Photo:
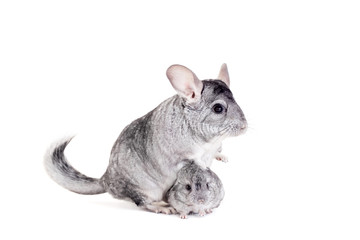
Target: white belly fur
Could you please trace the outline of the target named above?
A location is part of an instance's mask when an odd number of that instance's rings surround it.
[[[210,167],[213,161],[214,157],[218,150],[221,146],[221,141],[215,141],[217,142],[207,143],[200,146],[196,146],[196,148],[194,152],[196,153],[190,157],[190,159],[194,159],[198,165],[199,165],[204,168]]]

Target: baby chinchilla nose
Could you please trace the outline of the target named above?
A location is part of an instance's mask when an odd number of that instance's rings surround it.
[[[198,201],[198,203],[203,204],[205,202],[204,198],[199,198]]]
[[[248,125],[246,120],[244,118],[241,123],[240,129],[243,131],[247,129],[247,125]]]
[[[201,183],[196,183],[195,186],[197,191],[199,191],[201,188]]]

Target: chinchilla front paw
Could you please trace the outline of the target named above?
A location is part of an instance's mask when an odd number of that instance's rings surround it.
[[[228,157],[220,153],[216,153],[218,154],[215,154],[214,158],[219,161],[221,161],[225,163],[229,162],[228,161]]]
[[[201,217],[206,215],[206,214],[205,210],[200,210],[202,211],[199,211],[198,215],[201,216]]]

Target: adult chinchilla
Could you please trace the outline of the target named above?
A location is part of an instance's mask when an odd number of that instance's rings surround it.
[[[229,136],[236,136],[244,132],[247,126],[247,122],[241,109],[235,101],[229,88],[230,82],[226,64],[222,64],[218,79],[200,81],[192,71],[182,65],[171,65],[167,71],[167,77],[178,94],[166,100],[153,110],[144,116],[134,121],[124,129],[114,144],[111,153],[108,167],[103,176],[99,179],[87,177],[76,170],[69,164],[64,155],[64,150],[71,139],[66,139],[53,145],[45,156],[45,167],[52,180],[71,191],[82,194],[98,194],[107,192],[117,199],[126,199],[131,200],[139,206],[155,212],[171,213],[175,210],[162,202],[167,191],[175,182],[178,172],[185,163],[182,159],[194,159],[195,163],[204,169],[210,166],[214,158],[226,161],[225,157],[219,153],[222,140]]]

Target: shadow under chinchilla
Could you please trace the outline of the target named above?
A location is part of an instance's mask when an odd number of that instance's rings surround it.
[[[98,200],[96,200],[90,201],[90,203],[95,205],[102,206],[108,208],[123,210],[129,210],[144,211],[144,210],[136,206],[137,205],[132,202],[123,200],[120,201],[115,199],[114,201]]]

